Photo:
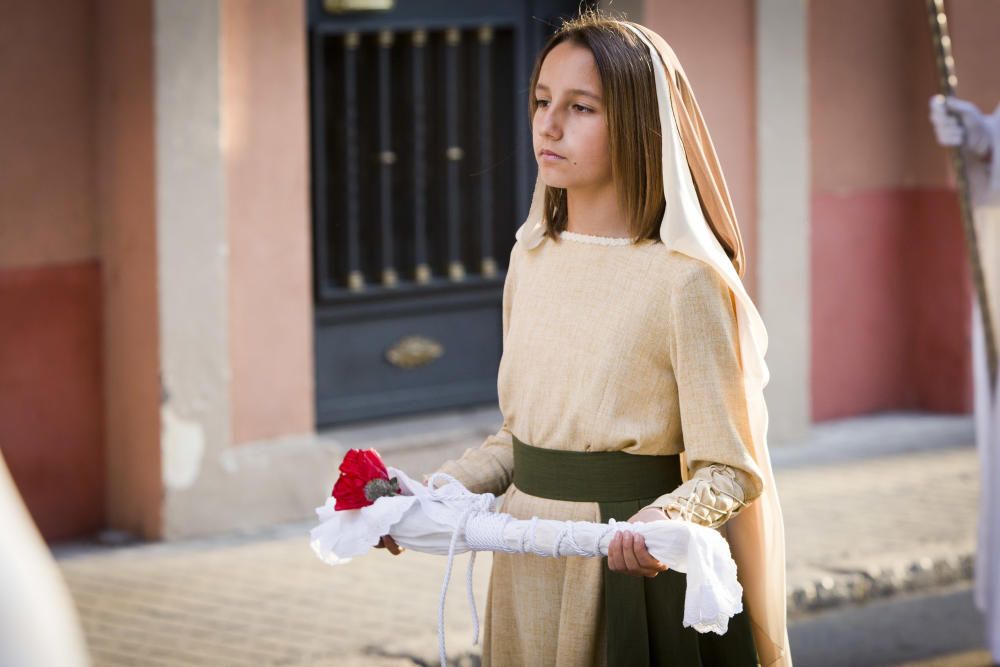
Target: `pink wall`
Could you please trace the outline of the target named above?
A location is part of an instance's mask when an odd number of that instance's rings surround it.
[[[99,265],[94,260],[81,263],[0,271],[0,363],[0,437],[4,459],[33,518],[46,539],[60,539],[91,533],[104,526],[104,459],[102,447],[102,393]]]
[[[866,192],[845,194],[817,193],[812,199],[812,322],[813,331],[812,360],[814,419],[851,415],[857,412],[894,409],[910,401],[907,391],[910,353],[906,332],[909,324],[907,308],[907,283],[898,258],[908,224],[909,210],[906,199],[890,191],[874,190]]]
[[[148,0],[95,0],[66,4],[58,13],[28,2],[9,7],[0,26],[0,39],[9,58],[0,59],[0,82],[12,103],[0,105],[1,151],[5,158],[0,166],[0,321],[13,324],[0,329],[0,441],[13,476],[43,534],[50,540],[83,535],[108,525],[152,538],[159,535],[161,493],[155,231],[152,6]]]
[[[311,263],[311,227],[308,184],[309,178],[306,32],[303,2],[243,1],[228,0],[223,3],[222,99],[227,218],[230,244],[230,352],[232,367],[232,430],[235,443],[313,431],[315,423],[313,377]]]
[[[97,251],[93,171],[95,158],[94,107],[95,70],[93,66],[95,9],[93,2],[71,2],[55,11],[38,3],[7,3],[0,26],[0,44],[4,45],[0,62],[0,89],[4,92],[0,109],[0,209],[0,269],[15,266],[37,266],[94,259]]]
[[[642,23],[659,33],[671,45],[688,75],[709,129],[728,184],[742,233],[748,264],[744,281],[752,297],[755,293],[757,269],[756,216],[756,166],[755,23],[754,3],[742,0],[731,2],[706,2],[698,0],[665,0],[645,3]]]
[[[815,193],[812,208],[812,330],[813,417],[815,421],[885,410],[913,409],[962,413],[971,407],[970,364],[967,326],[969,290],[964,244],[953,194],[944,189],[904,191],[885,188],[840,194]]]
[[[924,23],[914,24],[906,6],[915,4],[899,0],[873,3],[862,0],[845,0],[839,3],[820,2],[811,4],[809,20],[811,132],[813,189],[817,192],[839,192],[899,187],[904,185],[911,156],[906,146],[913,141],[932,141],[926,121],[918,128],[914,122],[914,103],[918,100],[909,88],[918,65],[931,65],[929,38],[918,44],[915,39],[928,31]],[[928,57],[914,63],[913,57],[921,46]],[[859,22],[857,12],[863,12],[865,20]],[[916,7],[917,19],[923,10],[921,5]]]
[[[100,0],[98,68],[99,72],[98,133],[98,209],[102,262],[104,355],[107,474],[106,498],[109,525],[152,539],[160,536],[162,495],[159,410],[160,403],[155,190],[155,133],[153,87],[153,24],[151,0]]]
[[[972,286],[966,255],[965,239],[959,220],[958,203],[953,191],[943,188],[922,188],[908,197],[914,213],[910,220],[914,242],[905,257],[908,264],[904,270],[910,278],[909,291],[910,322],[913,328],[911,355],[913,362],[912,380],[917,409],[947,412],[970,412],[972,408],[971,311]]]
[[[953,38],[953,52],[956,62],[956,71],[958,78],[957,94],[976,103],[983,110],[989,112],[995,109],[1000,102],[1000,77],[997,72],[997,64],[1000,59],[1000,41],[997,37],[1000,20],[1000,3],[977,0],[948,0],[946,4]]]
[[[898,1],[876,3],[848,0],[838,3],[813,3],[810,7],[810,89],[813,193],[812,206],[812,377],[813,417],[816,421],[887,409],[918,409],[964,413],[971,409],[969,334],[969,291],[965,253],[956,200],[947,187],[946,155],[936,144],[927,116],[927,100],[936,90],[929,30],[923,4]],[[963,30],[973,12],[980,15],[970,22],[997,25],[1000,16],[985,17],[982,3],[950,2],[960,79],[963,50],[970,58],[1000,58],[996,43],[983,31]],[[984,79],[981,66],[970,67],[970,80]]]
[[[0,22],[0,36],[4,57],[0,58],[0,90],[4,90],[0,113],[0,302],[0,444],[13,477],[43,535],[53,540],[88,533],[102,526],[105,520],[101,316],[101,265],[98,260],[95,181],[96,139],[95,2],[67,3],[57,11],[37,3],[9,3]]]

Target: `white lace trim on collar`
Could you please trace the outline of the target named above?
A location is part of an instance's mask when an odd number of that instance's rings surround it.
[[[581,242],[602,245],[628,245],[632,243],[632,239],[628,237],[613,237],[585,234],[565,230],[560,232],[560,238]]]

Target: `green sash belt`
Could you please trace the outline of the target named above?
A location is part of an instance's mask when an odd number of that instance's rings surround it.
[[[611,503],[637,500],[651,495],[650,502],[657,497],[674,489],[681,483],[679,455],[651,456],[635,455],[622,452],[587,452],[552,450],[528,445],[514,436],[513,440],[514,468],[514,483],[518,489],[531,495],[559,500]]]
[[[607,661],[609,667],[661,665],[756,665],[757,661],[747,616],[743,612],[732,619],[726,635],[703,635],[682,625],[686,580],[684,575],[670,570],[651,578],[632,576],[610,570],[604,558],[605,621],[607,632]],[[560,500],[598,503],[602,522],[625,521],[661,495],[675,489],[682,482],[679,455],[648,456],[614,452],[584,452],[547,449],[526,444],[515,436],[513,440],[514,467],[513,483],[519,491],[538,497]]]

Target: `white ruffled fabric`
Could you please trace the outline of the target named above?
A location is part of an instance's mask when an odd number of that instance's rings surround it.
[[[446,664],[444,637],[444,603],[455,553],[472,552],[467,575],[467,589],[473,620],[474,644],[478,642],[479,623],[472,588],[472,577],[476,551],[498,551],[556,557],[566,556],[605,557],[614,534],[628,530],[643,535],[649,554],[670,568],[688,575],[683,624],[700,632],[726,633],[729,619],[742,610],[742,590],[727,541],[715,530],[681,520],[630,523],[612,520],[608,523],[548,520],[516,520],[508,514],[495,512],[496,497],[492,494],[473,494],[450,475],[435,472],[424,486],[396,468],[388,467],[389,477],[396,477],[404,495],[379,498],[370,506],[356,510],[334,510],[334,497],[316,510],[321,523],[311,530],[311,548],[326,564],[343,564],[375,547],[382,535],[389,535],[402,547],[422,552],[449,556],[439,604],[439,640],[442,665]],[[442,487],[434,488],[436,479],[448,480]]]

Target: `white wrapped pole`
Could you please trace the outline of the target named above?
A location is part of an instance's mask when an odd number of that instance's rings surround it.
[[[311,547],[325,563],[341,564],[375,546],[382,535],[390,535],[400,546],[422,552],[449,555],[439,605],[439,640],[442,665],[446,664],[444,637],[444,606],[454,555],[472,551],[466,580],[474,627],[473,644],[478,643],[478,617],[471,587],[476,551],[498,551],[508,553],[528,553],[552,557],[572,556],[605,557],[614,534],[629,531],[642,535],[650,555],[670,568],[687,575],[683,625],[704,632],[726,633],[729,619],[742,610],[742,590],[727,543],[717,531],[689,522],[672,519],[638,524],[613,520],[603,523],[539,519],[517,520],[507,514],[494,512],[494,494],[474,494],[445,473],[434,473],[426,487],[396,468],[388,467],[389,474],[397,478],[404,495],[378,498],[372,505],[356,510],[334,510],[334,498],[316,510],[322,523],[311,531]],[[436,479],[449,480],[442,487],[434,488]]]
[[[611,519],[608,524],[573,521],[542,520],[536,517],[529,520],[515,520],[508,514],[480,513],[469,516],[465,526],[465,542],[472,551],[500,551],[508,553],[530,553],[542,556],[558,557],[567,556],[600,557],[606,556],[615,533],[629,531],[643,536],[646,548],[653,557],[673,570],[688,574],[683,625],[704,633],[711,631],[722,635],[727,631],[729,618],[742,610],[742,589],[736,577],[736,568],[725,540],[715,531],[686,521],[670,520],[629,523]]]

